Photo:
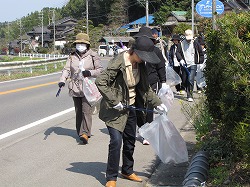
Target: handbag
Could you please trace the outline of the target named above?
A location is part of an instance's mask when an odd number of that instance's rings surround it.
[[[140,129],[139,127],[139,134],[144,138],[149,141],[155,152],[159,157],[163,163],[168,163],[173,162],[177,164],[180,163],[187,162],[188,160],[188,153],[185,141],[184,140],[172,122],[168,119],[166,114],[162,114],[162,115],[157,116],[153,122],[144,124]]]

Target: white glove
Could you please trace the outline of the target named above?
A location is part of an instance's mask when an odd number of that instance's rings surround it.
[[[167,93],[167,92],[170,87],[168,84],[164,83],[162,83],[162,86],[158,93],[158,95],[159,97]]]
[[[167,113],[168,111],[167,107],[163,104],[160,105],[156,107],[159,112],[162,113]]]
[[[180,65],[184,66],[185,62],[183,59],[179,62],[180,64]]]
[[[115,109],[120,110],[124,109],[124,107],[122,103],[120,101],[116,106],[112,107]]]

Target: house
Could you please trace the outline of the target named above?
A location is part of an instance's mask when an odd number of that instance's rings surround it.
[[[33,50],[35,50],[39,45],[40,44],[41,46],[43,41],[43,47],[49,47],[49,45],[52,41],[52,39],[50,39],[50,37],[51,31],[46,27],[48,26],[45,26],[41,27],[34,27],[31,31],[27,32],[27,35],[30,36],[31,44]]]
[[[142,17],[134,21],[122,26],[123,27],[118,28],[121,29],[126,29],[126,32],[129,33],[130,36],[134,36],[135,34],[139,32],[139,30],[141,27],[146,25],[146,16]],[[152,26],[154,22],[154,16],[151,14],[149,14],[148,17],[148,21],[149,27],[153,27]]]
[[[65,43],[67,43],[67,36],[73,34],[74,34],[74,29],[77,24],[78,24],[76,19],[69,17],[65,17],[67,18],[64,18],[55,22],[55,24],[53,23],[47,26],[49,27],[47,27],[50,31],[50,38],[54,40],[54,36],[55,38],[55,46],[61,48],[63,48]],[[55,31],[54,30],[55,27]],[[54,35],[55,32],[55,36]]]
[[[250,9],[250,0],[220,0],[223,2],[224,6],[224,8],[225,12],[232,11],[240,12],[241,11],[249,11]]]
[[[109,36],[111,37],[103,37],[98,41],[102,44],[109,45],[116,45],[120,47],[122,47],[121,45],[129,46],[128,45],[129,41],[134,39],[132,37],[128,37],[122,36],[115,37]]]
[[[183,23],[187,24],[192,25],[192,21],[187,19],[186,17],[187,11],[171,11],[171,12],[165,23],[162,25],[163,35],[171,35],[173,32],[174,27],[181,23]]]

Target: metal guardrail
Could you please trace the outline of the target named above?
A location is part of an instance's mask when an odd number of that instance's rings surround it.
[[[57,68],[57,64],[65,62],[68,56],[66,55],[63,55],[59,56],[54,56],[51,58],[52,56],[46,56],[49,57],[45,59],[33,60],[24,61],[6,62],[0,62],[0,73],[1,75],[5,75],[6,74],[10,76],[13,73],[19,73],[28,72],[32,73],[35,70],[40,70],[47,71],[48,69],[48,65],[53,64],[55,69]]]
[[[18,56],[21,57],[30,57],[31,59],[33,58],[37,58],[52,59],[63,58],[68,56],[69,55],[59,54],[48,54],[32,53],[33,54],[27,53],[19,53]]]

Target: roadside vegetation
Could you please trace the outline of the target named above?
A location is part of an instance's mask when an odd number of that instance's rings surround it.
[[[210,156],[209,160],[210,164],[209,179],[206,186],[219,186],[242,187],[250,186],[250,95],[250,28],[250,19],[249,21],[250,12],[237,14],[231,13],[217,20],[217,24],[218,30],[212,31],[211,29],[206,32],[207,49],[208,59],[205,74],[207,86],[205,93],[195,105],[183,105],[183,110],[185,114],[191,121],[196,131],[197,149],[207,150]]]
[[[6,55],[2,55],[4,56],[0,56],[0,62],[7,62],[22,61],[33,60],[42,59],[40,58],[32,58],[32,59],[29,57],[22,57],[16,56]]]
[[[51,73],[60,72],[63,68],[66,61],[64,62],[59,62],[54,64],[50,64],[46,65],[46,69],[44,65],[40,66],[38,66],[32,67],[32,72],[30,72],[30,68],[24,68],[17,70],[11,72],[11,75],[6,74],[1,74],[1,70],[0,73],[0,82],[11,80],[19,79],[23,78],[32,77],[36,76],[49,74]]]

